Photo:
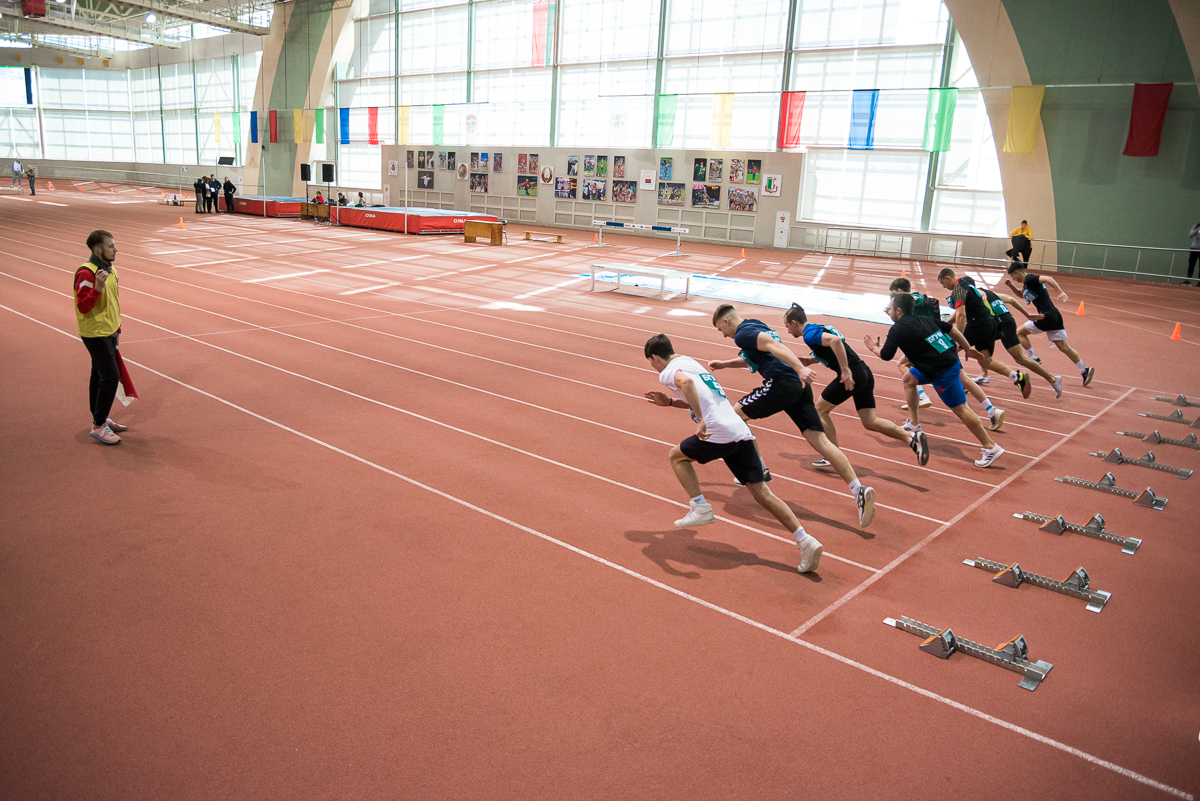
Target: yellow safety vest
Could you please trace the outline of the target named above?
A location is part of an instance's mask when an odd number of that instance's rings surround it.
[[[79,336],[87,338],[96,338],[110,336],[117,332],[121,325],[118,278],[115,266],[107,267],[110,273],[95,305],[87,314],[80,313],[77,301],[75,307]],[[76,279],[80,270],[86,269],[94,272],[100,269],[89,261],[81,265],[75,272]],[[71,294],[75,294],[73,285]]]

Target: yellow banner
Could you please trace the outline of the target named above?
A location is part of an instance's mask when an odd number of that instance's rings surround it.
[[[410,106],[398,106],[397,127],[397,144],[405,145],[409,144],[410,130]]]
[[[303,119],[303,109],[292,109],[293,121],[293,129],[294,143],[302,143]]]
[[[1009,118],[1006,139],[1003,151],[1009,153],[1032,153],[1035,147],[1041,107],[1045,89],[1045,85],[1013,86],[1011,90]]]
[[[731,131],[734,97],[733,93],[714,94],[711,142],[712,147],[729,147],[731,142]]]
[[[216,143],[220,143],[221,139],[220,118],[220,113],[214,113],[214,139]]]

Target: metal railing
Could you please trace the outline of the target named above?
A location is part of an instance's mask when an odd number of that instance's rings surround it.
[[[222,178],[230,174],[240,186],[242,182],[242,167],[211,167],[199,165],[164,165],[170,172],[164,172],[136,169],[113,169],[68,165],[39,163],[35,168],[37,177],[52,179],[70,179],[120,184],[140,185],[171,189],[180,194],[192,189],[194,181],[201,175],[220,174]],[[189,171],[182,172],[183,167]]]

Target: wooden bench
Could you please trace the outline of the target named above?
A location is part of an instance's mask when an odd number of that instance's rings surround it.
[[[612,291],[618,291],[622,286],[620,282],[623,273],[638,277],[660,278],[660,300],[665,300],[665,283],[668,278],[686,278],[685,291],[685,300],[690,297],[690,272],[681,271],[645,265],[621,263],[597,263],[591,265],[592,291],[595,291],[596,277],[599,272],[613,271],[617,276],[617,287]]]
[[[559,244],[563,243],[563,235],[554,233],[530,231],[524,231],[524,241],[536,241],[549,242],[553,241]]]
[[[467,218],[464,223],[464,243],[475,243],[477,237],[482,237],[488,240],[490,245],[503,245],[504,225],[498,221],[476,220]]]

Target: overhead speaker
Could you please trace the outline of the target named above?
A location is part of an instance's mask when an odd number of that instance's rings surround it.
[[[300,179],[306,183],[311,181],[311,167],[309,163],[302,163],[300,166]]]
[[[321,176],[321,183],[331,184],[335,182],[335,164],[331,162],[320,162]]]

